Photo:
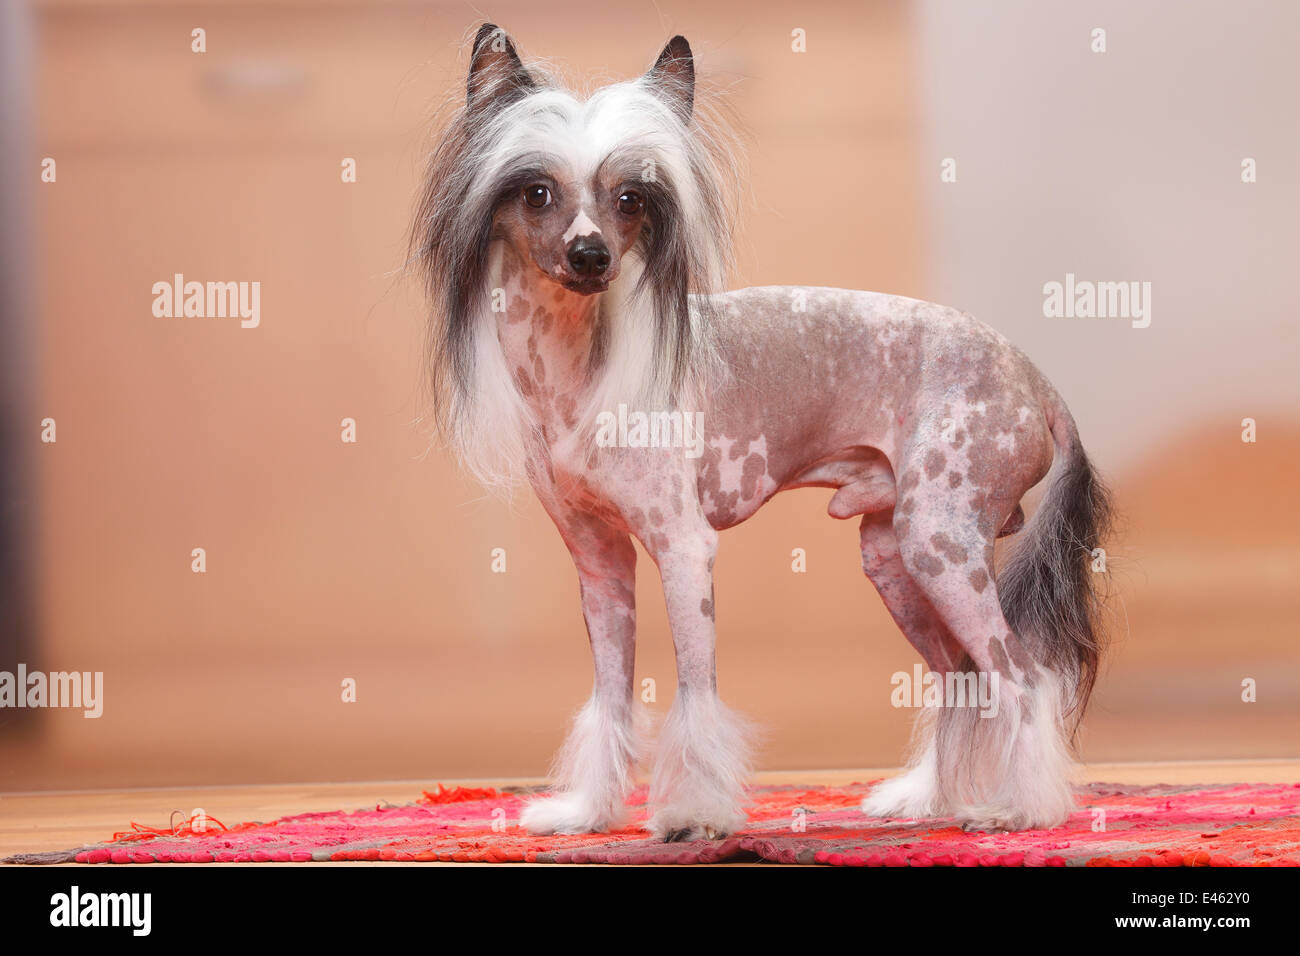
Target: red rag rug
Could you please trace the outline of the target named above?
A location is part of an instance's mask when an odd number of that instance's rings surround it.
[[[518,827],[519,814],[531,791],[451,788],[423,794],[415,803],[360,810],[311,813],[229,827],[210,821],[191,820],[170,830],[139,826],[102,844],[49,853],[18,854],[3,863],[79,863],[389,861],[676,864],[754,861],[859,866],[1300,866],[1300,784],[1241,784],[1208,786],[1091,784],[1077,790],[1078,810],[1062,828],[1014,833],[968,833],[951,824],[867,818],[859,808],[872,783],[835,787],[758,786],[750,790],[749,822],[742,831],[727,840],[668,844],[653,840],[636,825],[606,834],[531,836]],[[645,787],[628,798],[634,821],[645,820]]]

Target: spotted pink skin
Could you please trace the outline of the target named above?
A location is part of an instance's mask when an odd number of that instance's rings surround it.
[[[622,712],[633,704],[635,536],[660,570],[677,659],[679,694],[716,695],[713,569],[718,533],[743,521],[781,490],[809,486],[835,488],[828,513],[840,519],[861,515],[862,564],[899,627],[932,669],[951,672],[966,653],[980,671],[1000,674],[1003,695],[1032,686],[1035,664],[1003,618],[992,579],[993,539],[1024,521],[1019,498],[1045,475],[1053,458],[1053,427],[1074,429],[1058,395],[1027,359],[991,328],[956,310],[897,296],[823,288],[753,287],[717,296],[717,341],[729,375],[702,398],[707,450],[695,460],[678,448],[598,448],[573,436],[581,397],[588,384],[587,356],[596,297],[577,294],[544,277],[514,245],[507,244],[501,265],[507,305],[499,320],[499,337],[516,382],[543,430],[549,459],[534,469],[532,484],[574,557],[595,663],[595,696]]]

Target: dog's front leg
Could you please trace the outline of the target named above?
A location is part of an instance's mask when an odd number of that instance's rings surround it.
[[[677,693],[661,733],[652,779],[650,831],[667,841],[721,838],[739,829],[745,822],[743,786],[749,772],[747,731],[744,722],[721,703],[717,693],[715,663],[715,618],[712,573],[717,540],[716,532],[708,527],[686,531],[678,529],[649,537],[651,552],[660,570],[674,643],[678,680]]]
[[[607,831],[618,827],[625,818],[625,800],[643,745],[645,712],[633,699],[635,643],[635,551],[628,535],[611,529],[590,516],[574,512],[552,513],[578,569],[583,612],[593,654],[595,674],[592,695],[576,716],[552,769],[553,794],[528,803],[520,821],[532,833],[578,833]]]

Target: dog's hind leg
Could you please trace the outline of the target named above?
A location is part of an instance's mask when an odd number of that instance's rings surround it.
[[[647,711],[633,700],[635,641],[635,551],[629,537],[583,514],[558,515],[555,519],[577,565],[584,614],[593,655],[595,675],[592,696],[576,715],[552,769],[553,794],[527,803],[520,821],[532,833],[578,833],[607,831],[623,824],[626,815],[625,800],[637,762],[642,754]]]
[[[993,571],[993,540],[1012,513],[1021,494],[1042,473],[1023,467],[1024,459],[1033,461],[1028,448],[1019,462],[982,445],[977,470],[967,462],[972,487],[954,496],[936,470],[917,461],[902,470],[899,487],[904,496],[894,522],[904,565],[967,656],[956,670],[974,671],[982,687],[992,692],[962,706],[947,700],[936,715],[935,746],[936,778],[940,799],[967,828],[1005,830],[1052,827],[1064,822],[1074,805],[1069,779],[1072,763],[1061,716],[1069,680],[1034,634],[1016,633],[1004,615]]]
[[[992,550],[977,535],[964,533],[947,522],[931,525],[914,518],[912,534],[901,542],[903,555],[926,594],[966,653],[954,672],[974,671],[993,706],[978,707],[979,694],[963,706],[946,700],[934,716],[933,754],[939,800],[969,828],[1014,830],[1055,826],[1064,821],[1073,804],[1069,781],[1070,760],[1061,725],[1061,680],[1032,658],[1026,645],[1013,633],[1002,614],[991,573],[981,589],[971,583],[971,576],[991,563]]]
[[[950,670],[958,663],[963,652],[961,647],[903,563],[891,513],[864,515],[860,530],[861,549],[864,573],[873,583],[894,620],[913,647],[920,653],[930,669],[939,672]]]
[[[941,675],[954,670],[964,654],[962,649],[902,562],[891,509],[863,515],[860,534],[863,569],[876,588],[894,620],[909,642],[922,656],[930,670]],[[862,811],[870,816],[916,818],[946,815],[948,809],[940,796],[937,779],[936,724],[931,710],[922,709],[914,726],[908,763],[904,772],[877,785],[862,803]]]

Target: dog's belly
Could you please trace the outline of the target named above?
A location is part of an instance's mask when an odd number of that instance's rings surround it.
[[[933,418],[951,405],[951,391],[978,379],[982,370],[994,369],[1010,416],[1024,403],[1041,404],[1034,392],[1040,374],[997,333],[957,310],[912,299],[850,290],[794,287],[761,287],[719,295],[718,344],[730,375],[711,390],[704,410],[705,452],[695,464],[699,499],[710,524],[719,531],[747,519],[775,494],[796,487],[838,488],[828,511],[840,518],[893,508],[897,456],[920,429],[934,428]]]
[[[822,458],[779,484],[766,470],[768,462],[761,452],[764,444],[761,438],[757,449],[735,460],[719,455],[701,467],[698,478],[698,488],[706,519],[717,530],[723,530],[745,521],[774,495],[787,490],[812,487],[837,489],[828,510],[833,517],[844,518],[866,513],[891,510],[895,503],[895,481],[889,460],[879,449],[863,446],[847,448]]]
[[[916,377],[909,373],[923,351],[923,327],[914,314],[914,308],[940,309],[912,300],[848,290],[798,287],[759,287],[719,295],[718,341],[729,375],[712,391],[705,413],[706,451],[697,464],[699,498],[711,525],[720,530],[747,519],[775,494],[795,487],[839,488],[832,513],[846,515],[892,507],[893,479],[890,462],[897,443],[899,425],[910,412]]]

